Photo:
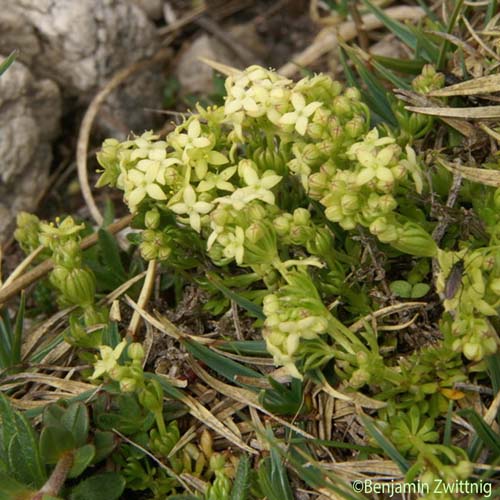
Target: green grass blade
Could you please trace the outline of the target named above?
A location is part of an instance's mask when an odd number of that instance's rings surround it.
[[[235,378],[238,376],[260,378],[264,377],[260,373],[231,359],[227,358],[196,342],[188,339],[184,344],[187,350],[197,359],[203,362],[209,367],[232,382],[235,382]]]
[[[8,69],[15,60],[16,58],[17,52],[15,49],[0,65],[0,76]]]
[[[465,417],[473,427],[477,434],[477,436],[481,443],[489,449],[495,454],[494,458],[500,457],[500,435],[492,430],[491,426],[488,425],[480,415],[470,408],[466,408],[458,412],[459,415]]]
[[[102,252],[104,263],[108,269],[114,273],[121,283],[126,280],[126,272],[121,261],[120,250],[114,237],[109,232],[104,229],[99,229],[98,236],[99,246]]]
[[[452,421],[453,413],[452,415],[453,406],[453,402],[454,401],[450,400],[446,418],[443,436],[443,444],[449,447],[452,443],[451,439],[452,435]]]
[[[372,437],[382,449],[398,466],[403,473],[406,473],[409,469],[409,465],[405,458],[404,458],[394,446],[377,428],[371,419],[365,415],[360,415],[360,418],[369,433]]]
[[[21,294],[19,308],[17,312],[15,325],[14,330],[13,343],[12,347],[11,360],[11,366],[20,363],[21,359],[21,347],[23,331],[25,308],[25,295],[24,290]]]
[[[250,341],[231,341],[217,344],[217,349],[228,352],[242,355],[255,356],[261,356],[268,357],[270,356],[266,348],[265,341],[252,340]]]
[[[6,352],[10,353],[12,350],[13,329],[12,325],[7,309],[1,310],[0,325],[0,340],[5,348]]]
[[[238,305],[244,309],[251,314],[259,319],[266,319],[262,311],[262,308],[253,302],[231,290],[228,288],[214,275],[210,273],[207,273],[206,276],[209,282],[213,285],[220,291],[229,299],[234,301]]]
[[[362,95],[371,109],[381,117],[384,121],[389,123],[393,126],[397,126],[397,122],[391,108],[390,98],[394,99],[375,76],[366,68],[365,62],[360,59],[352,48],[345,46],[343,48],[348,58],[353,62],[360,77],[366,86],[367,90],[361,90]]]
[[[421,59],[416,59],[408,60],[388,57],[384,56],[376,55],[372,55],[373,60],[383,66],[387,68],[404,74],[419,75],[421,72],[423,67],[426,63],[426,61]]]
[[[450,34],[452,32],[459,17],[465,0],[456,0],[454,8],[450,17],[448,25],[446,29],[446,33]],[[441,44],[437,61],[436,65],[438,70],[442,70],[445,64],[446,60],[446,53],[449,46],[449,42],[445,39],[444,39]]]
[[[233,483],[232,490],[230,496],[230,500],[247,500],[249,492],[250,486],[250,474],[251,470],[249,457],[246,455],[242,455],[240,458]]]
[[[490,356],[486,358],[487,366],[487,371],[492,383],[492,388],[495,395],[500,391],[500,353],[496,353],[495,355]]]
[[[417,57],[421,56],[429,62],[434,63],[440,55],[436,45],[429,41],[428,36],[419,30],[407,26],[393,19],[377,6],[368,0],[363,0],[364,3],[368,8],[383,24],[383,25],[393,33],[404,43],[414,51]]]

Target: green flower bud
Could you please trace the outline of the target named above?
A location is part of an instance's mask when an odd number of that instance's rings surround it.
[[[289,235],[291,228],[291,224],[293,218],[291,214],[286,213],[274,218],[273,225],[277,235],[281,237]]]
[[[360,116],[356,116],[350,120],[345,124],[344,129],[347,135],[351,139],[358,139],[362,134],[366,132],[366,124],[364,119]]]
[[[352,106],[349,98],[344,95],[339,95],[334,99],[333,104],[333,109],[336,115],[343,118],[351,118],[352,114]]]
[[[352,101],[360,101],[361,99],[361,94],[359,90],[355,87],[350,87],[346,89],[344,93],[345,97]]]
[[[53,285],[58,288],[67,302],[84,307],[93,303],[95,296],[95,277],[89,270],[82,268],[69,269],[62,266],[56,266],[52,272],[50,279]]]
[[[328,189],[329,180],[330,180],[326,173],[320,171],[309,176],[308,180],[309,188],[308,194],[312,198],[317,200],[324,196],[325,191]]]
[[[146,387],[139,394],[139,400],[142,406],[154,413],[158,412],[162,409],[163,405],[163,391],[159,383],[155,380],[149,380]]]
[[[329,255],[333,248],[333,237],[329,230],[325,227],[321,228],[317,228],[315,234],[313,238],[307,242],[306,247],[309,252],[315,255],[322,256]]]
[[[146,228],[151,229],[157,229],[159,225],[160,221],[160,214],[157,208],[154,208],[145,213],[145,224]]]
[[[345,194],[341,199],[341,206],[343,213],[347,215],[352,214],[358,211],[359,207],[359,201],[358,196],[354,193],[349,194]]]
[[[120,382],[120,390],[125,393],[129,393],[133,392],[137,389],[138,385],[137,384],[137,380],[133,378],[123,378]]]
[[[134,342],[129,345],[127,350],[128,356],[132,359],[130,360],[142,362],[144,358],[145,355],[143,345],[137,342]]]
[[[493,291],[494,294],[500,296],[500,278],[496,278],[492,280],[491,281],[489,285],[490,290]]]
[[[298,208],[294,210],[293,215],[293,223],[297,225],[309,225],[311,216],[309,211],[306,209],[302,208]]]
[[[437,255],[437,245],[429,234],[419,225],[413,222],[409,222],[399,229],[399,236],[397,241],[390,243],[393,247],[402,252],[417,256],[426,257],[433,257]]]

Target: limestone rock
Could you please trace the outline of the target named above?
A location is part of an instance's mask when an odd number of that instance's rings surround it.
[[[7,231],[19,210],[33,210],[47,183],[48,173],[52,158],[50,141],[58,135],[61,112],[61,97],[57,85],[49,79],[36,79],[26,66],[16,61],[0,78],[0,157],[2,161],[0,165],[0,241],[7,239]]]

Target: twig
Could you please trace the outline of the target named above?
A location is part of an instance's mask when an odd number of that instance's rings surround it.
[[[148,265],[147,272],[141,292],[136,305],[141,309],[145,309],[154,287],[154,282],[156,277],[157,261],[155,260],[151,260]],[[141,320],[141,314],[135,309],[132,318],[130,322],[127,334],[134,340]]]
[[[87,168],[87,153],[91,129],[100,107],[112,91],[131,75],[144,68],[165,59],[170,56],[171,52],[168,48],[161,48],[152,58],[135,63],[117,72],[101,90],[95,96],[87,109],[81,124],[78,138],[76,159],[78,175],[83,197],[92,217],[98,225],[102,225],[103,217],[95,202],[89,183]]]
[[[309,66],[315,61],[322,56],[337,49],[339,44],[339,39],[346,41],[352,40],[358,35],[355,21],[347,21],[336,27],[329,27],[322,30],[317,36],[313,43],[306,49],[293,57],[291,61],[280,68],[278,72],[284,76],[290,77],[300,70],[300,68]],[[419,7],[401,6],[397,6],[384,10],[385,14],[396,20],[418,20],[425,16],[425,12]],[[365,32],[380,28],[383,24],[374,14],[368,14],[361,17]]]
[[[44,276],[51,271],[54,265],[52,260],[48,259],[38,265],[32,270],[18,278],[8,286],[0,289],[0,307],[7,301],[21,291]],[[107,227],[107,230],[112,234],[116,233],[127,227],[132,219],[132,215],[127,215]],[[81,243],[81,248],[84,249],[91,247],[98,241],[98,235],[95,233],[85,238]]]

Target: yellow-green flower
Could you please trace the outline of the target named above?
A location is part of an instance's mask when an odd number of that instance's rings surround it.
[[[280,123],[287,125],[294,125],[295,130],[301,135],[305,135],[309,121],[309,119],[314,112],[322,105],[320,102],[312,102],[306,105],[305,97],[301,93],[295,92],[291,94],[291,102],[294,108],[294,111],[286,113],[280,118]]]
[[[95,379],[100,377],[103,375],[108,373],[116,367],[118,363],[117,363],[123,351],[127,345],[127,342],[124,338],[114,349],[109,346],[103,345],[99,347],[100,354],[100,358],[94,364],[94,372],[90,378]]]
[[[213,204],[211,203],[201,201],[197,201],[197,197],[192,185],[187,185],[183,191],[183,202],[176,203],[169,207],[173,212],[179,215],[188,215],[189,223],[193,229],[199,233],[201,230],[201,216],[207,214],[213,208]]]
[[[144,172],[138,169],[133,169],[127,172],[124,179],[124,183],[126,188],[125,197],[131,211],[134,212],[143,199],[148,195],[155,200],[166,200],[167,197],[160,186],[160,182],[159,177],[160,173],[158,162],[153,162],[153,165]],[[160,179],[162,179],[164,175],[161,175]]]
[[[235,187],[228,180],[233,176],[237,169],[236,165],[225,169],[219,173],[209,172],[203,180],[199,183],[197,187],[197,191],[202,192],[206,192],[216,188],[223,191],[234,191]]]

